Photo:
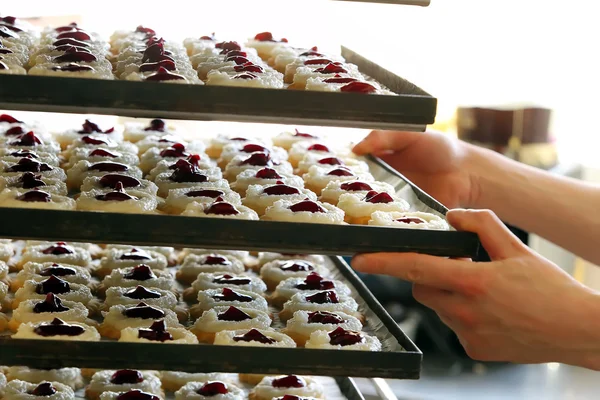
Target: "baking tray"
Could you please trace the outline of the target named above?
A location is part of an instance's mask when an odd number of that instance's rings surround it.
[[[120,243],[125,244],[263,251],[351,256],[358,253],[373,252],[413,252],[450,257],[476,257],[481,245],[476,234],[468,232],[395,229],[382,227],[347,225],[302,224],[285,222],[255,221],[163,215],[122,214],[98,212],[0,208],[0,237],[15,239],[26,239],[78,241],[98,243]],[[442,217],[448,212],[446,208],[380,159],[371,156],[367,160],[374,179],[389,183],[396,188],[398,194],[413,205],[412,211],[432,212]],[[45,221],[41,225],[34,221]]]
[[[422,353],[389,315],[347,263],[340,257],[331,257],[331,278],[344,281],[350,288],[366,321],[365,332],[378,336],[383,348],[380,352],[307,349],[301,348],[268,348],[206,345],[123,343],[112,341],[87,342],[13,339],[5,336],[0,338],[0,365],[22,365],[40,369],[71,367],[110,369],[115,368],[127,368],[157,370],[175,370],[189,372],[225,372],[267,374],[296,374],[330,376],[348,376],[350,370],[353,377],[379,377],[401,379],[419,379]]]
[[[73,113],[87,113],[136,117],[164,118],[194,120],[209,120],[348,127],[374,129],[388,129],[425,130],[426,125],[433,123],[436,115],[437,100],[422,89],[373,63],[344,46],[341,53],[348,61],[357,64],[361,71],[400,95],[396,96],[385,96],[288,90],[168,84],[152,82],[111,81],[90,79],[37,76],[9,75],[0,74],[0,109]]]
[[[384,4],[403,5],[409,5],[426,7],[430,5],[431,1],[429,0],[336,0],[339,1],[353,2],[372,3]]]

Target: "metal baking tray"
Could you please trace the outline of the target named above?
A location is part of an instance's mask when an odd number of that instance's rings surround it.
[[[420,88],[359,55],[350,49],[342,47],[342,55],[348,62],[355,63],[364,74],[376,80],[398,94],[398,96],[383,96],[305,91],[168,84],[149,82],[113,81],[89,79],[14,75],[0,75],[0,109],[73,113],[88,113],[137,117],[165,118],[195,120],[209,120],[348,127],[374,129],[390,129],[425,130],[426,125],[433,123],[436,115],[437,100]]]
[[[388,4],[399,5],[409,5],[426,7],[430,5],[431,1],[429,0],[336,0],[339,1],[355,2],[370,3]]]
[[[381,227],[350,225],[301,224],[288,222],[254,221],[162,215],[122,214],[98,212],[0,208],[0,237],[16,239],[27,239],[81,241],[97,243],[121,243],[125,244],[248,250],[350,256],[358,253],[373,252],[413,252],[450,257],[476,257],[481,245],[476,234],[467,232],[396,229]],[[413,205],[413,211],[431,212],[443,217],[447,211],[445,207],[378,158],[368,157],[370,171],[377,180],[389,183],[396,188],[398,194]],[[45,221],[38,225],[33,221]]]
[[[377,377],[401,379],[419,379],[422,353],[389,315],[347,263],[341,257],[331,257],[331,278],[344,281],[350,288],[366,321],[364,331],[378,337],[384,348],[379,352],[305,349],[301,348],[268,348],[206,345],[123,343],[112,341],[88,342],[12,339],[5,336],[0,338],[0,365],[22,365],[41,369],[73,367],[109,369],[114,368],[127,368],[157,370],[175,370],[187,372],[226,372],[264,374],[298,374],[328,376],[348,376],[350,372],[355,377]]]

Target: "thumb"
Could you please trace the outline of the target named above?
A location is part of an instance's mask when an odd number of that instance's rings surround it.
[[[502,222],[491,210],[469,210],[458,209],[447,212],[447,220],[453,227],[459,231],[465,231],[477,233],[483,246],[493,261],[501,260],[526,254],[529,250]]]
[[[372,131],[370,134],[353,148],[353,152],[358,155],[375,154],[391,151],[398,152],[404,150],[416,141],[423,134],[419,132],[382,131]]]

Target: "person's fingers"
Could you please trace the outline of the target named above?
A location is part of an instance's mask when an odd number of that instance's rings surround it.
[[[456,209],[448,212],[446,217],[449,223],[457,230],[477,233],[482,244],[492,260],[503,260],[507,258],[523,255],[529,252],[527,247],[514,235],[510,231],[494,213],[488,210],[468,210]]]
[[[358,155],[373,154],[380,154],[389,151],[401,151],[409,146],[417,140],[423,134],[419,132],[383,131],[372,131],[370,134],[353,148],[353,152]]]
[[[384,274],[394,276],[414,283],[427,285],[442,289],[455,291],[470,295],[477,295],[483,288],[482,273],[484,269],[469,261],[454,260],[421,254],[409,253],[374,253],[372,254],[359,254],[352,259],[352,266],[356,269],[365,273]]]
[[[454,292],[430,286],[418,284],[414,284],[412,289],[413,297],[420,303],[441,313],[446,314],[446,306],[455,300],[455,296]]]

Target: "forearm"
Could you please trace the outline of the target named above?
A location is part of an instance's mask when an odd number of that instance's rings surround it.
[[[526,166],[490,151],[472,147],[469,164],[473,174],[473,184],[475,191],[470,206],[474,208],[490,208],[505,222],[541,236],[594,263],[600,264],[600,248],[598,241],[600,237],[600,186],[596,186],[569,178],[558,177],[532,167]]]

